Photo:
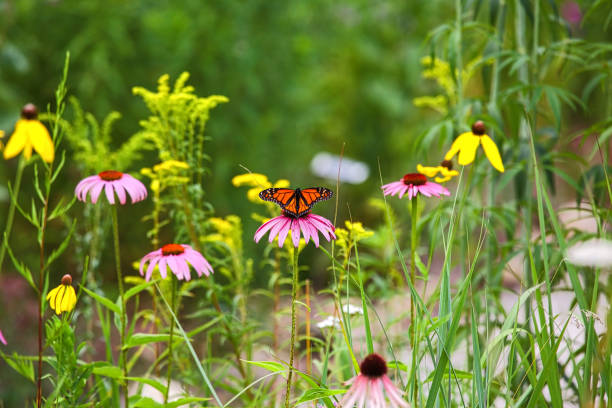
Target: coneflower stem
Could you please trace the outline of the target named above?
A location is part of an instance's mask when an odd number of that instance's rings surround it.
[[[299,256],[298,248],[294,248],[293,267],[292,295],[291,310],[291,319],[292,323],[291,330],[290,346],[289,369],[286,385],[285,408],[289,408],[289,404],[293,373],[293,369],[295,346],[296,324],[296,308],[298,281],[298,277],[299,273],[298,268],[298,254]]]
[[[170,327],[168,345],[168,352],[167,381],[166,390],[164,394],[164,404],[168,404],[168,399],[170,387],[172,370],[173,360],[173,343],[174,325],[174,321],[170,321]],[[171,307],[174,313],[178,314],[176,310],[176,301],[177,283],[175,278],[171,274]]]
[[[418,195],[415,195],[411,201],[411,251],[410,276],[411,286],[414,288],[416,281],[416,259],[417,237],[418,207]],[[413,292],[416,293],[416,288],[415,291],[411,291],[410,311],[412,332],[410,339],[412,354],[412,373],[414,381],[413,395],[415,407],[418,400],[418,382],[416,377],[417,355],[417,326]]]
[[[2,267],[6,252],[6,247],[8,243],[12,229],[12,227],[14,216],[17,199],[19,194],[22,176],[26,164],[26,160],[21,155],[20,157],[13,187],[13,196],[10,202],[4,233],[3,243],[0,249],[0,273],[2,273]]]
[[[127,408],[129,407],[128,397],[127,364],[125,344],[126,320],[126,307],[124,295],[123,281],[121,269],[120,256],[120,249],[118,227],[118,219],[116,205],[111,205],[112,211],[112,223],[114,246],[116,270],[118,285],[121,306],[120,325],[120,341],[119,364],[123,372],[124,382],[124,407]]]

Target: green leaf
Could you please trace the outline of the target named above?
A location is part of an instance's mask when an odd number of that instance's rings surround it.
[[[299,398],[296,403],[299,404],[310,401],[312,401],[331,396],[345,393],[347,391],[343,389],[314,388],[305,391]]]
[[[265,369],[269,371],[276,372],[283,371],[287,370],[287,367],[279,363],[272,361],[254,361],[242,360],[244,361],[248,364],[254,365]]]
[[[98,375],[110,378],[117,379],[121,378],[123,374],[122,369],[119,367],[105,363],[101,365],[93,367],[92,374]]]
[[[127,380],[132,381],[134,381],[149,385],[159,391],[160,393],[165,394],[167,387],[159,382],[155,380],[142,377],[127,377]]]
[[[31,271],[29,269],[26,265],[20,262],[14,255],[9,245],[8,246],[8,241],[6,237],[6,233],[5,231],[3,241],[9,255],[15,267],[22,276],[30,285],[38,293],[38,286],[34,283]]]
[[[129,348],[147,344],[151,343],[162,342],[168,342],[169,338],[169,334],[155,334],[139,333],[135,333],[130,337],[124,347]]]
[[[152,281],[142,283],[138,285],[131,288],[125,292],[124,297],[126,303],[128,299],[153,285],[158,281],[156,280],[150,280]]]
[[[70,241],[75,229],[76,225],[76,220],[74,218],[68,234],[61,243],[58,248],[55,249],[48,258],[46,263],[45,268],[48,268],[50,264],[52,264],[66,249]]]
[[[80,285],[83,291],[84,291],[90,296],[95,299],[98,303],[104,306],[115,313],[120,314],[121,312],[120,307],[116,304],[107,298],[100,295],[88,289],[82,285]]]
[[[35,378],[33,362],[22,357],[15,353],[10,357],[0,351],[0,355],[8,365],[24,377],[29,380],[33,383],[35,382]]]

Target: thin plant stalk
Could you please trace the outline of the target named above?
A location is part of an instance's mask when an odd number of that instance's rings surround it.
[[[166,389],[164,395],[164,404],[168,403],[169,392],[170,388],[171,379],[173,362],[173,345],[174,323],[172,320],[170,323],[170,327],[168,345],[168,360]],[[174,313],[176,314],[177,283],[175,278],[171,274],[171,307]]]
[[[123,281],[120,259],[120,248],[118,228],[118,219],[116,205],[111,205],[114,246],[116,269],[121,307],[120,326],[120,346],[119,363],[122,370],[125,383],[124,384],[124,407],[128,408],[129,404],[128,399],[128,385],[127,358],[125,346],[126,322],[126,307],[124,294]]]
[[[4,240],[3,244],[0,249],[0,274],[2,271],[3,263],[5,256],[7,247],[12,229],[17,199],[19,194],[22,176],[27,161],[20,155],[15,180],[13,187],[13,192],[7,216],[7,219],[3,236],[4,236]]]
[[[418,194],[411,199],[411,259],[410,278],[412,286],[415,287],[416,281],[416,258],[417,236],[418,206]],[[412,332],[410,336],[410,340],[412,353],[412,372],[414,377],[414,385],[413,392],[414,404],[416,405],[418,401],[418,382],[416,379],[417,353],[416,349],[417,345],[417,327],[414,297],[411,293],[410,302],[410,311]]]
[[[295,348],[296,326],[296,304],[297,300],[298,278],[299,273],[298,268],[298,259],[299,253],[298,248],[294,248],[293,265],[292,295],[291,310],[291,319],[292,323],[291,330],[290,346],[289,369],[286,384],[285,408],[289,408],[289,403],[291,391],[293,372],[293,368]]]
[[[357,275],[359,280],[360,296],[361,294],[363,312],[366,340],[368,354],[374,353],[372,336],[368,313],[367,303],[364,288],[362,275],[360,267],[359,258],[356,240],[352,242],[355,252],[355,259],[357,270]],[[349,319],[345,320],[350,323]],[[349,304],[347,300],[347,306]]]

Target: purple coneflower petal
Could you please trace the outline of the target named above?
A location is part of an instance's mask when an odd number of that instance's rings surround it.
[[[275,225],[277,219],[273,219],[266,222],[259,227],[256,231],[254,236],[254,240],[257,244],[260,240],[265,234],[267,232]]]
[[[296,220],[299,225],[300,231],[301,229],[306,244],[309,242],[311,234],[310,222],[305,218],[304,217]]]
[[[114,204],[114,194],[113,187],[112,183],[105,182],[105,192],[107,199],[108,200],[110,204]]]
[[[122,183],[118,183],[114,184],[114,189],[119,199],[119,201],[122,205],[126,203],[126,194],[125,189]]]
[[[166,258],[162,257],[159,260],[158,265],[159,271],[162,278],[165,279],[167,275],[167,263]]]
[[[403,400],[399,391],[386,375],[382,379],[383,385],[391,403],[392,403],[393,407],[408,408],[409,406],[407,402]]]
[[[5,345],[7,345],[7,343],[1,331],[0,332],[0,342],[4,344]]]
[[[285,219],[283,222],[282,226],[279,231],[278,236],[278,245],[281,249],[283,245],[291,227],[292,221],[289,217],[284,217]]]
[[[299,246],[300,234],[300,224],[299,219],[296,219],[291,221],[291,236],[293,243],[296,248]]]
[[[167,264],[171,271],[172,272],[176,275],[179,280],[183,279],[182,270],[179,266],[175,258],[175,256],[167,256],[163,258],[165,259]]]
[[[273,242],[274,238],[278,235],[281,230],[285,228],[288,230],[289,226],[288,226],[291,221],[288,219],[276,217],[275,220],[277,220],[276,224],[273,227],[270,232],[269,237],[269,243]],[[284,237],[282,241],[284,242]],[[280,246],[280,241],[279,244]]]

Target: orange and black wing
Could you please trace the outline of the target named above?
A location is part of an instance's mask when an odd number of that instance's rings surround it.
[[[298,209],[298,202],[296,198],[296,191],[292,189],[284,188],[269,188],[264,190],[259,193],[259,197],[263,200],[273,202],[277,204],[284,210],[292,214],[292,215],[299,216],[297,211]]]
[[[299,207],[303,207],[305,211],[304,212],[309,210],[314,204],[320,201],[328,200],[333,196],[333,192],[327,188],[319,187],[311,187],[300,191],[299,203]]]

